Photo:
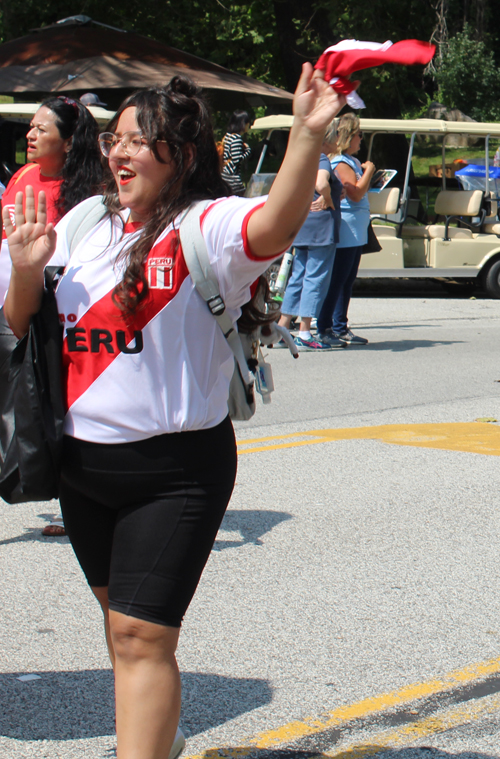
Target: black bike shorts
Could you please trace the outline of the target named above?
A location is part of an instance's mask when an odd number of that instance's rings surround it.
[[[236,447],[231,420],[227,419],[212,429],[166,434],[138,442],[112,445],[91,443],[65,436],[60,498],[66,532],[91,587],[108,587],[110,609],[144,620],[178,628],[195,591],[214,542],[233,489],[236,471]]]

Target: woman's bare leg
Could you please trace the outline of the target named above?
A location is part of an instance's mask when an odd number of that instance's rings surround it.
[[[114,670],[115,662],[115,657],[110,633],[109,616],[108,589],[107,587],[91,587],[92,591],[96,597],[102,609],[104,620],[105,634],[109,657]]]
[[[301,317],[300,319],[299,330],[302,332],[310,332],[311,326],[312,317]]]
[[[117,730],[117,759],[167,759],[175,737],[180,714],[181,684],[175,655],[180,629],[148,622],[110,610],[109,617],[111,638],[115,659],[116,724]]]
[[[284,326],[287,330],[288,329],[290,328],[293,317],[292,315],[281,314],[278,324],[279,323],[280,326]]]

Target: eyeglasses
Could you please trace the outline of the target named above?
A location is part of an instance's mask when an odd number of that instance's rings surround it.
[[[363,136],[363,133],[360,129],[360,131],[358,131],[357,135],[358,133],[358,135],[362,140]]]
[[[137,155],[142,147],[147,147],[141,132],[130,131],[125,133],[119,138],[115,134],[108,132],[99,134],[99,143],[102,154],[106,157],[109,157],[111,152],[116,145],[120,144],[123,150],[128,157],[133,157]]]

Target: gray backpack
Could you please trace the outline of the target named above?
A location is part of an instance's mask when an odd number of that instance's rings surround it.
[[[264,403],[269,403],[274,386],[270,364],[265,361],[260,347],[261,337],[259,328],[250,334],[239,334],[236,325],[227,314],[216,276],[210,263],[206,246],[200,227],[200,216],[212,200],[194,202],[183,217],[179,229],[180,238],[185,261],[194,284],[216,320],[234,355],[235,363],[234,371],[229,390],[228,409],[231,419],[247,421],[255,414],[255,399],[254,388],[261,395]]]

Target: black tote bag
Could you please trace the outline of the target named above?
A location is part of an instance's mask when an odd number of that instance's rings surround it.
[[[10,329],[0,308],[0,496],[9,503],[48,500],[58,497],[64,417],[61,374],[62,366],[62,330],[53,288],[53,278],[59,269],[49,268],[46,272],[46,285],[40,310],[31,320],[28,334],[18,341]]]
[[[372,253],[381,251],[382,247],[379,242],[370,220],[367,231],[368,233],[368,239],[365,245],[362,250],[362,254]]]

